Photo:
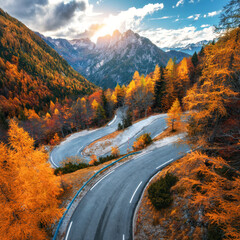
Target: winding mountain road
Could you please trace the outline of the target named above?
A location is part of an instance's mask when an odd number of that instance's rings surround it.
[[[80,156],[83,149],[91,143],[96,140],[116,131],[119,123],[122,121],[122,116],[124,111],[120,110],[118,110],[115,116],[112,121],[108,123],[105,127],[100,128],[96,130],[89,130],[91,131],[86,130],[73,134],[64,141],[59,145],[54,148],[50,155],[50,162],[51,164],[54,168],[59,167],[61,162],[68,157],[76,156]]]
[[[54,148],[50,155],[50,162],[54,168],[59,167],[61,162],[68,157],[77,156],[81,156],[83,150],[87,146],[96,140],[101,138],[116,131],[119,123],[121,122],[124,110],[118,110],[113,120],[104,127],[94,130],[87,131],[87,130],[79,132],[74,134],[69,137],[59,145]],[[118,145],[121,154],[126,154],[127,152],[128,146],[131,147],[136,139],[138,137],[144,133],[150,133],[152,138],[153,138],[162,132],[166,127],[166,123],[165,119],[167,114],[157,114],[159,115],[152,116],[146,119],[140,121],[134,124],[123,132],[121,133],[122,137]],[[112,153],[106,152],[101,155],[105,156]],[[83,157],[88,158],[88,155]]]
[[[129,146],[131,152],[133,150],[132,146],[134,142],[140,136],[145,133],[150,133],[152,139],[164,131],[167,126],[166,121],[166,114],[157,114],[159,115],[152,116],[148,118],[134,124],[122,133],[123,141],[119,140],[124,143],[118,145],[120,153],[121,154],[126,154]],[[137,133],[130,137],[128,137],[128,134],[138,126],[139,124],[138,129],[140,125],[140,130],[136,132]],[[105,156],[111,154],[111,152],[106,153],[102,155]]]
[[[115,169],[107,173],[97,182],[96,182],[79,203],[70,219],[64,240],[123,240],[132,239],[132,224],[134,212],[142,192],[151,177],[168,164],[184,155],[188,151],[190,150],[188,146],[183,144],[177,146],[172,140],[161,145],[154,143],[150,147]],[[54,148],[50,156],[52,165],[56,168],[64,158],[72,156],[81,155],[83,149],[94,141],[115,131],[119,122],[121,122],[123,113],[119,110],[113,120],[105,127],[96,130],[88,131],[84,131],[72,135],[58,146]],[[138,122],[123,132],[120,138],[119,147],[121,153],[126,153],[128,146],[133,144],[137,137],[144,133],[149,132],[153,138],[163,131],[166,127],[166,114],[159,114]]]
[[[166,165],[180,157],[186,152],[189,151],[189,147],[183,144],[178,146],[173,143],[171,143],[164,146],[147,151],[135,156],[131,161],[129,161],[105,175],[95,184],[79,203],[70,220],[65,238],[65,240],[125,240],[132,239],[132,221],[135,209],[142,192],[149,179]]]

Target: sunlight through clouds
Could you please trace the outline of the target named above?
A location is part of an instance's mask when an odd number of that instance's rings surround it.
[[[219,2],[211,3],[212,7],[207,9],[204,4],[204,1],[198,0],[177,0],[171,1],[163,0],[160,2],[156,1],[150,3],[146,0],[140,1],[137,4],[132,1],[124,0],[118,3],[116,8],[114,1],[106,0],[27,0],[0,0],[1,7],[14,16],[22,21],[30,28],[35,31],[42,33],[43,35],[55,38],[64,38],[69,40],[79,38],[89,38],[96,43],[98,37],[112,34],[116,29],[123,33],[130,29],[135,32],[148,38],[159,46],[173,44],[178,44],[181,38],[185,44],[187,38],[182,37],[185,33],[189,35],[189,32],[182,31],[182,29],[190,29],[191,23],[196,29],[192,30],[193,36],[197,35],[198,37],[202,34],[207,40],[213,37],[211,26],[215,25],[221,8]],[[173,36],[169,43],[168,35],[172,32]],[[163,36],[158,29],[161,29],[168,36]],[[164,38],[168,42],[162,44]],[[191,41],[196,41],[193,37]],[[208,34],[204,34],[207,30]]]
[[[138,8],[138,9],[134,7],[128,9],[128,10],[120,12],[118,15],[110,15],[106,18],[105,18],[103,22],[104,26],[96,32],[96,34],[90,39],[95,42],[96,42],[98,38],[98,37],[107,35],[109,34],[110,35],[117,29],[122,32],[126,31],[129,29],[136,29],[141,23],[141,22],[145,16],[151,14],[164,8],[164,5],[161,3],[158,3],[154,4],[150,4],[146,5],[142,8]]]

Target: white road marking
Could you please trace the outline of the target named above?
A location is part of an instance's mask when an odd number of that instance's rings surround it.
[[[123,233],[123,238],[121,239],[125,240],[125,235]]]
[[[82,145],[77,152],[78,155],[80,151],[81,151],[83,147]]]
[[[141,181],[135,190],[131,198],[129,203],[131,204],[132,201],[138,189],[142,183],[142,181]]]
[[[70,225],[69,226],[65,240],[67,240],[70,232],[71,227],[73,222],[71,221]]]
[[[91,191],[105,178],[115,171],[116,170],[114,170],[110,172],[97,182],[90,190]]]
[[[52,155],[50,156],[51,162],[57,169],[58,167],[59,166],[55,164],[52,158]]]
[[[141,153],[135,157],[138,157],[133,159],[134,160],[136,160],[148,154],[148,151],[147,153],[145,152]]]
[[[156,168],[157,169],[158,169],[170,162],[174,160],[175,159],[170,159],[170,160],[161,165]]]
[[[108,126],[109,126],[116,120],[117,116],[116,114],[114,118],[109,124],[108,122]]]

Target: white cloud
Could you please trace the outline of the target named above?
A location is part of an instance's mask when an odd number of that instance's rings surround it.
[[[211,26],[208,24],[205,24],[201,25],[201,28],[205,28]]]
[[[184,4],[185,0],[180,0],[175,4],[177,5],[172,6],[172,8],[179,7],[179,6]],[[193,3],[191,4],[195,3],[195,0],[189,0],[188,3]],[[197,0],[197,2],[200,2],[200,0]]]
[[[100,5],[103,1],[104,0],[99,0],[95,3],[98,5]]]
[[[192,0],[189,0],[189,3],[194,3],[196,1]],[[199,2],[200,2],[200,0],[196,0]]]
[[[114,15],[112,14],[108,15],[97,12],[94,11],[94,5],[89,4],[89,0],[11,0],[0,0],[0,4],[5,8],[2,8],[25,23],[29,27],[35,31],[39,31],[46,36],[55,37],[60,37],[70,39],[77,38],[83,36],[94,37],[95,39],[99,36],[103,36],[107,34],[110,34],[117,29],[122,32],[131,29],[134,31],[138,31],[140,25],[145,17],[164,8],[163,3],[148,4],[140,8],[133,7]],[[105,0],[97,0],[97,4],[99,4]],[[167,19],[168,16],[163,16],[162,19]]]
[[[198,20],[201,15],[199,14],[194,14],[196,15],[192,15],[186,18],[191,19]]]
[[[221,10],[217,11],[210,12],[206,14],[204,14],[204,18],[209,17],[213,17],[221,13]]]
[[[184,4],[184,0],[179,0],[176,4],[175,8],[176,7],[180,6],[178,5],[183,5]]]
[[[99,36],[104,36],[108,34],[111,34],[117,29],[122,32],[127,31],[125,30],[131,29],[136,31],[144,18],[146,16],[160,10],[164,8],[164,7],[163,3],[158,3],[154,4],[148,4],[146,5],[142,8],[138,8],[132,7],[125,11],[121,11],[119,14],[115,15],[110,14],[108,17],[103,20],[103,22],[104,26],[98,31],[96,33],[92,39],[90,39],[96,42],[96,41]]]
[[[200,14],[195,14],[195,16],[194,20],[198,20],[200,16]]]
[[[95,22],[99,20],[100,13],[93,13],[93,5],[89,4],[88,0],[41,0],[0,0],[0,3],[4,10],[8,12],[15,17],[21,21],[34,31],[38,31],[42,33],[47,36],[58,37],[66,37],[70,38],[74,36],[79,32],[83,32]]]
[[[148,19],[150,20],[160,20],[172,18],[172,16],[164,16],[163,17],[153,18]]]
[[[208,13],[208,16],[211,17],[215,16],[221,13],[221,10],[217,11],[216,11]]]
[[[199,30],[198,30],[193,26],[189,26],[191,27],[186,27],[178,29],[165,29],[161,28],[155,29],[150,29],[145,31],[141,31],[140,34],[141,35],[148,38],[154,43],[161,48],[183,47],[184,46],[191,43],[196,43],[203,40],[213,40],[216,36],[214,32],[214,27],[210,27]]]

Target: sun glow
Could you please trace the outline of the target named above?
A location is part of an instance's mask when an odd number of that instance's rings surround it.
[[[107,35],[112,35],[113,33],[116,29],[120,30],[120,21],[117,20],[119,19],[109,17],[107,22],[104,23],[102,27],[98,30],[96,32],[92,38],[91,39],[92,41],[96,43],[98,38],[101,37],[103,37]]]
[[[130,29],[137,29],[140,25],[142,21],[145,17],[146,16],[160,10],[164,8],[164,4],[162,3],[158,3],[154,4],[148,4],[141,8],[130,7],[128,10],[122,11],[116,15],[114,15],[110,14],[107,18],[104,19],[103,23],[103,27],[98,30],[91,39],[92,41],[96,42],[99,37],[108,35],[112,35],[113,33],[116,29],[122,32],[126,31]]]

